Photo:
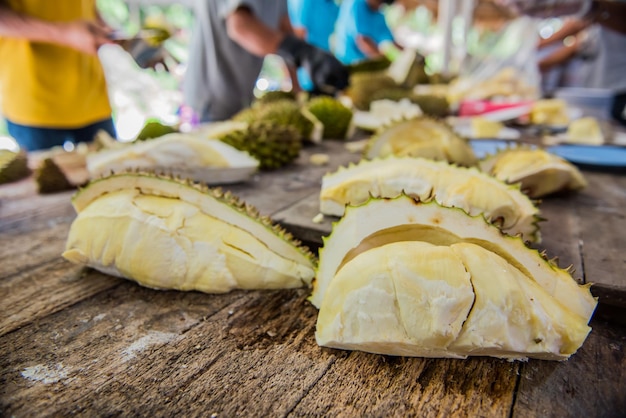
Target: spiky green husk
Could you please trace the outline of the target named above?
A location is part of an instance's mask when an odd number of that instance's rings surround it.
[[[250,124],[248,128],[231,132],[222,136],[218,139],[242,151],[246,151],[259,161],[261,169],[269,170],[279,168],[295,160],[299,155],[302,145],[301,136],[293,126],[283,125],[270,121],[257,121]]]
[[[0,184],[8,183],[19,180],[28,176],[31,172],[28,166],[26,153],[22,152],[15,152],[8,150],[0,150]]]
[[[49,194],[74,189],[77,187],[71,183],[52,158],[45,158],[35,172],[35,180],[38,186],[39,193],[44,194]]]
[[[368,110],[374,94],[381,89],[398,88],[395,81],[383,71],[379,71],[377,72],[361,72],[350,76],[350,86],[346,89],[345,94],[351,99],[354,106],[360,110]]]
[[[274,90],[276,91],[269,91],[264,94],[255,101],[255,105],[259,104],[260,105],[266,104],[282,100],[287,100],[296,101],[296,96],[294,92],[290,91]]]
[[[291,100],[282,99],[266,103],[258,103],[237,113],[232,119],[236,121],[250,123],[258,121],[269,121],[281,126],[290,126],[298,131],[301,139],[306,140],[311,139],[314,128],[314,123],[305,116],[302,112],[299,104],[295,101]]]
[[[345,106],[337,99],[327,96],[320,96],[312,99],[306,104],[306,108],[318,119],[321,121],[324,127],[323,136],[324,139],[345,139],[352,119],[353,114],[352,110]]]
[[[387,69],[391,65],[391,61],[384,56],[377,58],[367,59],[355,62],[351,64],[346,67],[350,75],[363,72],[372,72],[381,71]]]
[[[153,121],[146,123],[142,129],[137,136],[136,140],[141,141],[159,137],[170,133],[179,132],[174,127],[160,123],[161,122]]]

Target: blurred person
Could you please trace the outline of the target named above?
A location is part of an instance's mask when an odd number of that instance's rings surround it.
[[[190,56],[184,83],[185,104],[191,107],[203,122],[226,120],[250,105],[254,97],[253,92],[265,55],[278,54],[292,71],[292,78],[297,83],[294,70],[301,67],[306,69],[312,80],[314,88],[330,93],[346,88],[348,81],[347,70],[331,54],[300,39],[295,36],[288,15],[287,0],[266,1],[260,0],[198,0],[195,4],[196,21],[190,47]]]
[[[98,48],[103,44],[111,42],[108,36],[111,31],[98,14],[94,0],[0,0],[0,99],[9,134],[16,140],[21,148],[30,151],[62,145],[67,141],[75,143],[92,141],[96,132],[102,129],[115,137],[115,132],[103,69],[97,55]]]
[[[291,23],[294,32],[296,36],[317,47],[329,52],[331,51],[330,38],[334,31],[337,18],[339,11],[339,7],[335,0],[288,0],[288,10]],[[308,91],[314,91],[313,83],[305,69],[299,67],[297,74],[299,84],[302,89]]]
[[[359,61],[381,57],[383,53],[381,46],[386,42],[390,42],[399,48],[389,27],[381,10],[383,4],[391,5],[394,0],[342,0],[336,25],[334,53],[340,61],[347,65]]]

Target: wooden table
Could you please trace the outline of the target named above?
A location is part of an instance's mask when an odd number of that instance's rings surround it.
[[[562,267],[572,263],[582,280],[597,283],[592,289],[601,302],[591,323],[593,330],[580,350],[566,362],[539,361],[515,362],[489,358],[472,358],[465,360],[405,358],[319,348],[313,339],[317,310],[306,301],[307,290],[263,291],[236,291],[223,295],[153,290],[91,270],[83,270],[60,257],[74,212],[70,204],[71,192],[38,196],[32,178],[0,188],[0,415],[5,416],[252,416],[354,416],[605,417],[626,415],[626,328],[624,321],[626,278],[626,175],[584,171],[591,185],[579,194],[548,198],[542,203],[544,248],[550,256],[559,256]],[[245,184],[229,187],[239,196],[282,223],[297,236],[315,246],[331,228],[330,218],[318,225],[311,220],[318,213],[317,198],[322,174],[360,156],[347,152],[342,143],[332,141],[306,149],[296,165],[276,172],[260,174]],[[329,166],[320,167],[308,164],[308,155],[321,151],[331,156]]]

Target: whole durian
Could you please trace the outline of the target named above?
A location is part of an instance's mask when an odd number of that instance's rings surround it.
[[[353,114],[352,110],[345,106],[338,100],[329,96],[319,96],[312,99],[306,104],[306,108],[324,125],[323,136],[324,139],[342,139],[347,137],[352,119]]]
[[[26,177],[30,174],[30,170],[27,164],[27,158],[25,152],[15,152],[4,149],[0,151],[0,184],[16,181]]]
[[[377,72],[360,72],[350,76],[350,86],[346,89],[345,94],[351,99],[354,106],[360,110],[368,110],[374,94],[381,89],[397,88],[396,82],[382,70]]]
[[[258,104],[265,104],[274,102],[282,100],[287,100],[296,101],[296,96],[294,92],[290,91],[275,90],[273,91],[269,91],[264,94],[260,97],[253,103]]]
[[[279,168],[295,160],[299,155],[302,145],[301,137],[298,131],[293,127],[288,125],[284,125],[268,120],[264,121],[260,120],[251,123],[247,128],[230,132],[218,138],[222,141],[242,151],[247,151],[250,155],[259,160],[260,168],[267,170]]]
[[[282,99],[265,103],[258,103],[237,113],[232,119],[236,121],[251,123],[257,121],[270,121],[282,126],[289,126],[295,128],[300,134],[300,139],[318,143],[321,138],[321,130],[324,128],[318,120],[306,110],[301,108],[299,104],[295,101],[286,99]]]

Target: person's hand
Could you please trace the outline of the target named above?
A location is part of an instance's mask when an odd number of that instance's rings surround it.
[[[305,68],[309,74],[314,85],[317,90],[333,95],[336,91],[345,89],[348,85],[349,74],[345,66],[338,61],[333,55],[302,40],[288,34],[279,45],[277,52],[289,65]]]
[[[78,20],[63,24],[61,28],[62,32],[62,39],[61,43],[65,45],[81,52],[93,55],[97,54],[98,48],[104,44],[113,43],[109,37],[111,31],[110,29],[91,21]]]

